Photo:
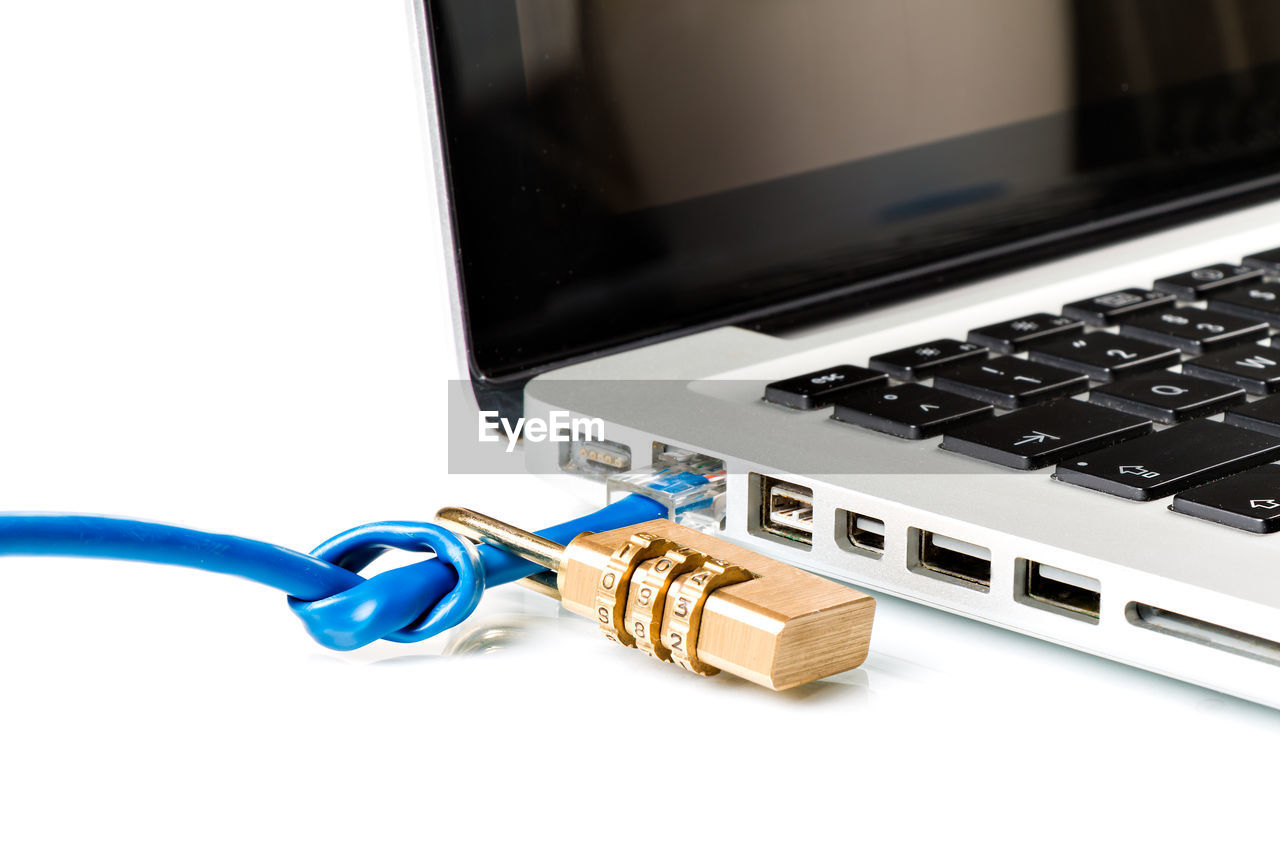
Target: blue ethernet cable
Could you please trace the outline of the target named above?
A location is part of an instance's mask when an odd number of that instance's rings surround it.
[[[333,537],[308,554],[259,541],[150,522],[91,515],[0,513],[0,556],[52,556],[98,558],[178,565],[242,577],[287,592],[290,606],[316,641],[335,650],[353,650],[379,639],[405,643],[423,640],[458,624],[474,611],[486,587],[510,582],[543,570],[540,566],[492,546],[475,545],[438,525],[418,522],[388,521],[359,526]],[[537,532],[562,545],[584,532],[601,532],[667,516],[664,505],[636,493],[595,512]],[[394,549],[434,553],[434,557],[366,578],[358,573],[386,551]]]

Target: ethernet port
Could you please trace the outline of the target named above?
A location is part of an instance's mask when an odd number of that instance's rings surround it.
[[[753,475],[753,511],[755,532],[763,533],[806,548],[811,547],[814,529],[812,489],[772,478]]]
[[[1100,611],[1100,584],[1098,580],[1053,566],[1028,560],[1019,560],[1017,564],[1018,591],[1015,597],[1022,603],[1093,623],[1098,623]]]
[[[839,510],[837,514],[837,530],[844,533],[845,542],[841,543],[846,549],[876,557],[883,555],[885,547],[885,523],[880,519],[846,510]]]
[[[911,528],[908,568],[913,572],[930,575],[986,593],[990,591],[991,575],[991,554],[988,548],[930,531]]]

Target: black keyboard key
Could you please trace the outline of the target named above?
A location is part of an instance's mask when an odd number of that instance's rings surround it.
[[[1143,313],[1126,319],[1119,328],[1122,335],[1174,346],[1188,353],[1200,354],[1211,349],[1263,338],[1269,334],[1268,323],[1193,307],[1182,307]]]
[[[1001,356],[979,363],[971,363],[939,372],[933,382],[936,388],[962,394],[1002,408],[1013,409],[1039,402],[1081,393],[1088,389],[1088,378],[1081,374],[1011,356]]]
[[[1193,301],[1203,298],[1205,294],[1227,287],[1253,280],[1261,280],[1264,273],[1258,269],[1248,266],[1220,263],[1160,279],[1154,283],[1155,289],[1167,293],[1172,294],[1184,300]]]
[[[916,380],[927,377],[939,368],[974,359],[980,360],[986,357],[989,349],[983,345],[951,339],[941,339],[875,356],[869,362],[870,367],[887,373],[894,378],[904,380]]]
[[[1180,361],[1179,349],[1170,346],[1121,336],[1107,331],[1053,338],[1043,343],[1033,343],[1027,355],[1030,360],[1085,374],[1096,381],[1110,381],[1125,375],[1172,366]]]
[[[1280,396],[1274,396],[1229,409],[1224,416],[1224,423],[1272,435],[1280,436]]]
[[[1201,356],[1185,363],[1182,368],[1182,374],[1230,384],[1253,394],[1264,395],[1280,390],[1280,350],[1254,343],[1250,343]]]
[[[1165,423],[1175,423],[1222,412],[1232,405],[1244,401],[1246,392],[1239,388],[1203,379],[1166,372],[1158,372],[1137,377],[1133,377],[1095,388],[1090,395],[1090,402],[1106,406]]]
[[[1175,511],[1254,533],[1265,534],[1280,531],[1280,466],[1264,465],[1215,482],[1193,488],[1176,495],[1170,508]]]
[[[943,449],[1013,468],[1027,470],[1045,467],[1064,459],[1144,435],[1152,430],[1149,420],[1071,399],[1062,399],[1025,408],[1009,414],[946,431],[941,445]]]
[[[1272,274],[1280,272],[1280,248],[1274,248],[1253,254],[1243,259],[1243,265],[1260,269]]]
[[[1134,288],[1127,288],[1065,305],[1062,310],[1062,314],[1068,317],[1081,320],[1090,326],[1105,326],[1114,325],[1119,318],[1165,304],[1173,304],[1176,300],[1174,295],[1153,290]]]
[[[1268,322],[1273,327],[1280,328],[1280,282],[1272,281],[1264,281],[1227,289],[1210,295],[1207,304],[1210,309]]]
[[[1084,325],[1081,321],[1062,316],[1045,313],[1038,313],[972,330],[967,337],[968,341],[985,346],[996,352],[1012,353],[1024,348],[1031,342],[1078,330]]]
[[[797,409],[815,409],[830,405],[833,397],[857,387],[887,384],[887,377],[884,372],[848,365],[838,365],[833,367],[784,380],[777,381],[766,386],[764,398],[770,402]]]
[[[936,435],[946,428],[993,416],[992,407],[967,398],[917,384],[905,384],[884,389],[855,391],[837,400],[832,417],[837,420],[905,438],[916,440]]]
[[[1060,481],[1100,491],[1130,500],[1150,501],[1280,458],[1280,437],[1273,437],[1209,420],[1195,420],[1058,464],[1054,477]]]

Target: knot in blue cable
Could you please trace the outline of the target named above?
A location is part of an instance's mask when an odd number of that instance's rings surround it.
[[[330,648],[351,651],[381,638],[404,643],[420,641],[461,623],[477,608],[485,587],[485,568],[473,544],[435,524],[411,522],[382,522],[354,528],[334,537],[311,552],[311,556],[352,572],[355,583],[349,588],[310,602],[290,595],[289,604],[315,640]],[[435,558],[393,569],[368,578],[355,575],[386,551],[434,552]]]
[[[0,513],[0,556],[69,556],[185,566],[245,578],[289,593],[289,603],[316,641],[336,650],[352,650],[381,638],[404,643],[423,640],[462,622],[476,609],[485,586],[513,582],[541,569],[538,565],[490,545],[472,546],[470,542],[432,523],[382,522],[355,528],[332,538],[309,554],[255,540],[151,522],[105,516],[47,513]],[[593,513],[537,532],[562,545],[587,530],[610,530],[666,516],[664,505],[635,493]],[[390,549],[436,554],[429,559],[367,578],[357,574],[381,554]]]

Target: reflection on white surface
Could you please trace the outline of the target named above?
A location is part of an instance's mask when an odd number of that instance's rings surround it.
[[[618,681],[635,672],[652,681],[651,690],[676,690],[693,683],[703,689],[725,694],[741,693],[783,706],[851,705],[874,695],[879,703],[910,708],[921,693],[945,700],[962,719],[966,705],[982,716],[990,713],[992,700],[1018,693],[1020,701],[1052,701],[1056,708],[1039,710],[1046,725],[1056,717],[1066,722],[1077,705],[1095,706],[1094,698],[1082,690],[1115,688],[1187,711],[1225,713],[1270,726],[1280,721],[1280,714],[1245,701],[886,596],[880,596],[871,652],[863,667],[778,694],[726,674],[706,680],[602,640],[593,623],[565,611],[556,602],[513,584],[488,591],[479,608],[465,623],[422,643],[405,645],[383,642],[352,652],[316,651],[312,659],[358,665],[415,664],[452,657],[510,656],[527,660],[530,667],[557,671],[574,661],[589,660],[603,681]]]

